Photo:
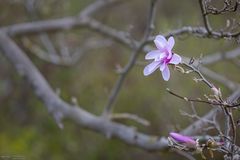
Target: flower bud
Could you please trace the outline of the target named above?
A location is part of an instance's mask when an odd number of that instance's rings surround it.
[[[191,148],[196,148],[197,146],[197,141],[196,141],[192,138],[188,136],[184,136],[180,134],[173,132],[171,132],[170,135],[171,138],[177,142],[183,144],[188,147]]]

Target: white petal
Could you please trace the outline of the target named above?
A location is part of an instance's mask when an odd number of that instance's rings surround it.
[[[174,38],[171,36],[168,40],[168,47],[171,51],[173,47],[175,43],[175,42]]]
[[[165,62],[162,62],[162,64],[160,64],[160,71],[163,71],[167,66]]]
[[[159,66],[159,62],[154,61],[145,67],[143,72],[145,76],[147,76],[154,72]]]
[[[166,66],[165,68],[162,72],[162,76],[165,81],[168,81],[170,77],[170,71],[167,65]]]
[[[169,63],[174,64],[179,64],[181,61],[181,57],[177,54],[173,54],[172,58]]]
[[[146,60],[151,59],[155,59],[162,53],[158,50],[155,50],[148,52],[145,57],[145,59],[148,59]]]
[[[157,47],[160,51],[164,49],[167,45],[167,41],[164,36],[159,35],[155,38],[154,42]]]

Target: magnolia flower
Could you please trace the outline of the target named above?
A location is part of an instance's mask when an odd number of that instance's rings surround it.
[[[197,141],[196,141],[190,137],[188,136],[184,136],[178,133],[172,132],[171,131],[170,136],[171,138],[177,142],[185,145],[186,146],[190,147],[191,148],[195,148],[197,145]]]
[[[144,75],[147,76],[154,72],[155,70],[159,68],[162,73],[162,76],[165,81],[168,81],[170,77],[170,71],[168,67],[168,64],[179,64],[181,61],[181,57],[178,55],[172,52],[172,49],[175,43],[174,39],[175,38],[171,37],[167,41],[164,36],[160,35],[159,35],[155,38],[154,42],[157,48],[157,50],[150,51],[150,52],[146,54],[145,58],[146,60],[150,60],[153,59],[152,63],[151,63],[144,68]]]

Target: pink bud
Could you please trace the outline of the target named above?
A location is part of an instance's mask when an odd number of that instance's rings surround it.
[[[178,133],[172,132],[170,133],[170,137],[174,140],[179,143],[181,143],[190,148],[196,148],[197,144],[197,142],[192,138],[188,136],[184,136]]]

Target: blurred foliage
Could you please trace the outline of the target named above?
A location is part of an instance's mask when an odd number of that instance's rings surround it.
[[[127,145],[118,140],[108,140],[103,136],[80,127],[71,122],[66,121],[64,130],[60,130],[43,105],[37,98],[26,81],[17,75],[12,65],[0,53],[0,102],[1,106],[0,117],[0,155],[21,155],[30,160],[54,160],[79,159],[94,160],[98,159],[111,160],[149,159],[147,160],[165,159],[182,158],[177,155],[166,153],[149,153],[140,149]],[[151,122],[151,127],[143,127],[128,121],[120,121],[126,124],[137,125],[140,131],[161,136],[167,136],[169,131],[182,129],[192,122],[189,118],[181,116],[179,110],[191,112],[190,104],[168,94],[164,89],[169,88],[185,96],[200,97],[211,92],[202,84],[193,82],[193,75],[184,75],[171,71],[171,78],[169,82],[164,82],[158,72],[148,77],[142,76],[143,65],[136,65],[130,73],[123,86],[116,102],[115,113],[126,112],[133,113],[145,118]],[[76,97],[80,106],[95,114],[100,115],[106,102],[112,87],[118,76],[116,72],[116,66],[124,66],[127,62],[131,51],[118,44],[114,43],[111,47],[107,47],[86,53],[76,65],[68,67],[53,65],[39,59],[26,49],[26,51],[54,89],[59,89],[61,97],[70,103],[72,97]],[[108,25],[121,30],[129,31],[132,37],[139,39],[144,31],[148,6],[148,1],[132,0],[124,3],[120,3],[97,14],[95,18]],[[197,1],[185,0],[179,2],[175,0],[162,1],[158,4],[155,33],[165,33],[182,26],[193,25],[202,25],[202,19]],[[235,41],[203,39],[190,36],[183,36],[176,39],[176,44],[174,51],[181,55],[198,58],[201,54],[205,55],[230,50],[236,46]],[[68,1],[60,0],[43,0],[38,2],[38,19],[44,19],[57,18],[76,15],[82,9],[92,2],[92,0],[72,0]],[[4,26],[32,20],[24,6],[25,0],[0,0],[0,25]],[[90,36],[100,40],[106,38],[85,29],[80,31],[75,29],[65,32],[66,40],[71,47],[79,47]],[[220,62],[209,67],[229,78],[239,82],[238,68],[230,62]],[[222,21],[228,17],[211,17],[213,26],[221,29]],[[196,104],[197,111],[201,116],[212,108],[203,104]],[[221,87],[225,97],[231,92],[221,84],[215,83]],[[143,61],[144,52],[138,60]],[[32,40],[36,40],[38,36],[31,36]],[[50,35],[52,39],[56,38],[54,33]]]

